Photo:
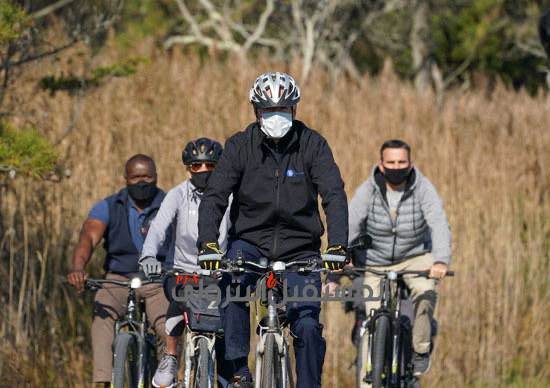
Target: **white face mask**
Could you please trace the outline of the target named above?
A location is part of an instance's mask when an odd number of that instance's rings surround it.
[[[261,130],[270,138],[282,138],[291,129],[292,125],[292,114],[288,113],[278,112],[269,112],[261,115],[262,121]]]

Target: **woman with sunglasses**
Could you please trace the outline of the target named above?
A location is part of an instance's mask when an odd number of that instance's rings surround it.
[[[156,255],[164,240],[168,229],[172,227],[176,227],[173,267],[191,273],[204,273],[197,264],[198,250],[196,244],[198,236],[198,209],[209,178],[219,159],[223,149],[220,143],[207,138],[200,138],[187,144],[182,153],[182,160],[189,178],[168,192],[156,217],[153,221],[143,246],[140,263],[146,276],[161,272],[161,263],[156,259]],[[172,299],[172,290],[176,285],[175,277],[167,279],[164,285],[165,293],[170,302],[166,317],[166,344],[165,355],[161,361],[153,379],[153,385],[157,387],[162,386],[171,387],[177,374],[177,345],[184,329],[183,308],[182,303]],[[217,363],[218,367],[218,387],[224,387],[228,379],[232,377],[232,370],[225,370],[229,365],[223,361],[225,355],[223,340],[216,343],[216,358],[222,361]],[[218,243],[225,248],[227,244],[227,232],[229,228],[229,215],[226,213],[220,227],[220,235]]]

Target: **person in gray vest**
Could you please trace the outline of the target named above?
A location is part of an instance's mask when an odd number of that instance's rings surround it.
[[[411,295],[415,311],[415,324],[413,329],[414,367],[414,375],[419,376],[425,373],[431,365],[429,354],[431,337],[431,323],[436,303],[436,285],[439,279],[444,278],[451,259],[451,245],[450,228],[442,202],[435,188],[412,162],[410,146],[400,140],[391,140],[384,143],[380,150],[380,161],[373,167],[371,176],[356,191],[349,205],[349,242],[361,235],[368,234],[372,239],[372,243],[366,252],[366,266],[381,270],[419,270],[430,269],[430,278],[405,275],[405,283],[411,290]],[[380,280],[377,275],[366,273],[365,283],[378,293]],[[369,301],[365,305],[367,314],[374,308],[380,307],[380,301]]]

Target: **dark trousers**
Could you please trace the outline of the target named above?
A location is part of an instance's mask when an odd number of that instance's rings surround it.
[[[286,311],[290,324],[290,329],[296,338],[293,342],[296,360],[297,382],[297,388],[310,388],[321,387],[321,376],[326,348],[326,343],[322,335],[323,325],[319,324],[320,302],[305,301],[301,302],[290,302],[286,304]],[[226,352],[225,356],[226,360],[233,360],[248,356],[250,349],[250,307],[244,302],[230,302],[225,308],[221,308],[226,298],[226,292],[228,285],[232,297],[236,295],[236,289],[239,284],[242,296],[249,284],[254,291],[258,275],[249,273],[242,275],[226,274],[221,278],[220,286],[222,293],[222,300],[220,308],[225,338]],[[283,275],[283,280],[286,279],[289,290],[287,294],[291,295],[296,285],[300,294],[304,286],[313,284],[316,288],[319,296],[321,293],[321,282],[319,273],[304,275],[291,272]],[[241,240],[230,243],[227,254],[227,258],[236,258],[238,249],[242,251],[245,260],[258,261],[261,256],[255,247]]]

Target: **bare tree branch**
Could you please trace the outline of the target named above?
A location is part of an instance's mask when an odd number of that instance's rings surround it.
[[[543,49],[542,46],[540,46],[539,42],[534,39],[526,42],[518,40],[516,42],[517,47],[522,51],[526,53],[534,56],[540,58],[547,58],[546,54]]]
[[[217,35],[225,42],[232,41],[233,39],[232,35],[227,25],[224,21],[224,19],[221,14],[217,12],[213,4],[208,0],[199,0],[200,4],[205,8],[210,19],[214,22],[212,26],[216,32]]]
[[[208,19],[204,22],[199,24],[190,12],[185,4],[184,0],[175,0],[184,19],[190,28],[189,34],[169,37],[164,44],[164,48],[169,48],[175,44],[187,45],[186,44],[198,43],[208,47],[212,47],[237,53],[243,57],[254,44],[264,45],[274,47],[280,50],[280,43],[276,40],[263,37],[268,20],[274,9],[274,0],[266,0],[266,7],[260,16],[258,23],[252,33],[243,24],[235,23],[232,19],[231,12],[226,2],[221,12],[217,10],[213,3],[209,0],[199,0],[199,3],[205,12]],[[235,39],[234,34],[239,34],[245,41],[242,45]],[[208,36],[204,31],[210,28],[213,30]],[[236,6],[240,7],[240,2],[236,1]]]
[[[255,30],[247,39],[242,47],[242,52],[247,52],[253,44],[257,42],[264,33],[267,22],[274,9],[273,0],[266,0],[267,4],[266,8],[262,13],[259,18],[259,22]]]
[[[75,109],[75,113],[72,121],[61,136],[55,141],[55,145],[57,146],[58,145],[70,134],[77,124],[79,120],[81,112],[81,110],[84,100],[84,94],[82,90],[79,91],[79,92],[77,104]]]
[[[414,78],[413,76],[415,88],[419,92],[426,92],[430,87],[430,66],[431,58],[429,45],[430,37],[430,26],[429,22],[430,12],[430,6],[428,0],[415,0],[412,5],[413,10],[412,27],[409,39],[412,53]]]
[[[176,0],[176,2],[184,19],[190,26],[193,33],[197,38],[202,37],[203,37],[201,30],[198,25],[197,23],[190,13],[185,4],[183,0]]]
[[[199,37],[187,35],[188,36],[174,36],[167,39],[164,44],[164,48],[169,48],[176,44],[186,45],[193,43],[198,43],[208,47],[214,46],[222,50],[232,51],[240,54],[240,46],[230,42],[220,42],[208,37],[203,36]]]
[[[367,14],[357,29],[354,30],[347,38],[338,58],[336,68],[338,69],[333,80],[333,84],[339,76],[346,63],[349,59],[350,52],[353,45],[359,37],[375,20],[388,13],[393,12],[405,6],[406,2],[402,0],[393,0],[386,2],[383,8],[377,11],[372,11]]]
[[[24,58],[14,62],[8,62],[0,65],[0,71],[6,69],[10,67],[18,66],[23,64],[44,58],[48,56],[54,55],[74,45],[79,39],[73,39],[68,43],[62,46],[60,46],[52,50],[35,55]]]
[[[447,89],[450,84],[467,69],[475,57],[475,56],[477,49],[476,50],[472,50],[467,57],[462,63],[461,65],[460,65],[444,79],[443,84],[443,90]]]
[[[48,15],[49,14],[66,5],[74,1],[75,0],[60,0],[55,3],[47,6],[31,14],[30,13],[30,17],[34,19],[38,19]]]

